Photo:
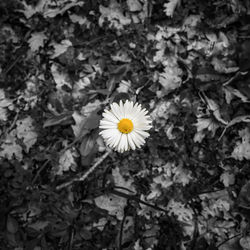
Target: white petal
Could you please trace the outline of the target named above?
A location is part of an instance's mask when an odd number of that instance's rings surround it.
[[[121,120],[123,116],[120,108],[118,104],[114,102],[114,103],[111,104],[111,109],[113,113],[117,118],[119,120]]]
[[[131,120],[132,120],[134,112],[133,109],[133,102],[129,102],[125,103],[126,107],[126,111],[125,109],[126,115],[125,113],[126,118],[130,119]]]
[[[138,114],[134,115],[133,119],[136,120],[142,121],[142,120],[146,122],[151,122],[151,120],[149,116],[145,115],[142,113],[136,113]]]
[[[147,131],[145,130],[149,130],[153,127],[151,125],[145,126],[147,125],[140,124],[140,125],[135,128],[137,128],[141,130]]]
[[[112,138],[114,135],[115,134],[117,133],[117,129],[106,129],[100,132],[100,133],[104,139]]]
[[[100,123],[100,126],[98,126],[102,129],[116,128],[117,128],[117,125],[115,124],[110,124]]]
[[[110,126],[106,125],[102,125],[98,127],[101,129],[117,129],[117,126]]]
[[[135,132],[139,134],[144,138],[146,138],[150,136],[150,134],[149,133],[139,129],[135,129]]]
[[[136,135],[134,131],[133,130],[130,134],[130,136],[136,146],[139,148],[141,147],[139,140],[138,140]]]
[[[140,116],[140,118],[142,114],[143,116],[141,117],[144,117],[144,112],[143,114],[140,107],[141,106],[137,104],[137,105],[136,107],[136,103],[135,105],[132,112],[132,119],[136,118]]]
[[[124,147],[125,151],[128,151],[129,149],[128,136],[128,134],[125,134],[125,139],[126,137],[125,142],[126,140],[125,145],[125,149]]]
[[[121,139],[122,133],[120,133],[119,130],[117,136],[115,136],[114,145],[112,146],[116,147],[117,147],[117,146],[119,143]]]
[[[131,102],[127,100],[126,101],[124,105],[124,117],[128,118],[129,120],[130,118],[131,113],[133,106],[133,102]]]
[[[107,140],[108,143],[114,148],[116,148],[120,141],[122,133],[121,134],[118,130],[116,133],[114,133],[112,137]]]
[[[145,115],[148,114],[148,111],[144,108],[144,110],[143,108],[141,112]]]
[[[120,111],[121,112],[123,119],[125,116],[125,110],[124,105],[121,99],[119,103]]]
[[[121,139],[118,145],[118,151],[120,152],[124,152],[124,150],[126,147],[127,140],[126,135],[127,134],[122,134],[121,137]]]
[[[100,122],[100,126],[98,126],[102,129],[113,129],[117,128],[117,124],[115,123],[102,120]]]
[[[103,113],[103,117],[107,119],[104,120],[110,121],[116,123],[120,122],[119,121],[115,115],[111,112],[105,112],[107,113]]]
[[[109,132],[112,132],[112,135],[108,134],[109,136],[104,138],[105,141],[107,145],[111,146],[110,147],[114,148],[119,144],[121,137],[122,133],[120,133],[117,129]]]
[[[135,131],[134,131],[136,138],[140,143],[141,145],[145,144],[145,141],[143,137]]]
[[[129,108],[128,105],[128,100],[126,100],[126,102],[124,104],[124,117],[127,118],[127,115],[129,110],[127,109]]]
[[[134,106],[134,111],[139,110],[140,110],[140,107],[138,103],[135,103]]]
[[[139,118],[135,117],[137,118],[132,119],[132,122],[139,124],[139,123],[147,125],[148,125],[152,122],[149,120],[143,118],[145,117]]]
[[[103,118],[100,122],[101,125],[116,125],[118,124],[111,121],[108,121],[104,119]]]
[[[129,145],[132,149],[133,150],[135,150],[136,147],[134,142],[133,141],[131,137],[131,133],[129,133],[127,137],[128,137],[128,141]]]
[[[100,132],[105,142],[108,146],[113,148],[119,152],[123,152],[132,149],[140,148],[145,142],[145,138],[149,137],[149,133],[145,131],[148,130],[152,127],[152,121],[149,115],[147,110],[142,108],[141,104],[131,102],[133,101],[126,100],[124,103],[121,100],[118,105],[118,103],[112,103],[110,111],[106,110],[104,111],[102,120],[100,122],[100,128],[105,130]],[[133,130],[130,134],[125,134],[121,133],[118,129],[118,124],[120,120],[125,118],[130,119],[133,124]]]
[[[136,120],[138,119],[133,119],[135,120],[132,120],[134,127],[134,129],[147,130],[151,129],[152,127],[149,122],[143,122]]]
[[[106,144],[110,147],[113,148],[114,146],[114,142],[113,138],[108,138],[110,139],[105,140]]]

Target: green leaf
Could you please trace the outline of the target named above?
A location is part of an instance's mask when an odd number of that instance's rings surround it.
[[[108,88],[109,92],[112,92],[114,89],[116,84],[122,80],[123,80],[123,79],[126,75],[130,67],[128,64],[127,64],[120,66],[116,68],[116,69],[112,71],[114,72],[111,72],[110,78],[107,83],[107,90]]]
[[[27,242],[26,242],[25,246],[25,250],[32,250],[36,249],[36,247],[38,244],[40,240],[40,238],[36,238],[36,239],[31,240]]]
[[[97,145],[96,141],[98,137],[98,130],[95,130],[95,131],[89,134],[84,137],[80,146],[80,153],[82,157],[81,162],[83,166],[87,166],[90,165],[94,158],[96,153],[97,153]]]
[[[33,124],[33,120],[31,116],[29,116],[24,119],[20,120],[19,119],[16,123],[17,127],[16,128],[17,134],[17,138],[22,140],[26,147],[28,153],[30,149],[36,142],[37,140],[37,135],[35,126]]]
[[[7,231],[13,234],[14,234],[18,231],[19,225],[18,227],[18,223],[16,219],[9,215],[7,221]]]
[[[229,171],[225,171],[225,172],[221,174],[220,179],[220,180],[224,185],[225,187],[229,187],[229,186],[234,184],[235,182],[235,175],[232,173],[227,172]]]
[[[237,203],[239,207],[245,208],[249,210],[250,208],[250,181],[248,181],[241,189],[240,193],[239,194]]]
[[[242,238],[241,238],[239,242],[240,242],[241,247],[245,250],[250,250],[250,236],[246,236]]]
[[[95,198],[94,200],[97,207],[107,210],[109,214],[115,216],[121,221],[124,215],[124,209],[126,205],[127,201],[128,200],[122,197],[112,194],[106,194]]]
[[[81,137],[82,138],[92,130],[93,130],[99,127],[99,122],[101,118],[101,116],[96,113],[101,109],[100,105],[102,104],[98,104],[98,107],[93,110],[93,112],[91,108],[88,111],[87,107],[83,115],[78,113],[79,112],[74,112],[72,115],[72,116],[75,121],[75,125],[72,125],[72,128],[74,132],[76,138],[78,141]]]
[[[84,128],[91,130],[99,127],[99,121],[101,117],[94,112],[88,117],[88,118],[84,125]]]
[[[126,93],[122,92],[123,93],[118,93],[114,94],[113,99],[114,97],[113,101],[110,102],[114,102],[119,103],[121,99],[124,103],[126,100],[130,100],[130,95]]]
[[[80,236],[85,240],[91,240],[92,236],[92,234],[89,230],[82,228],[80,232]]]
[[[169,0],[168,3],[165,3],[164,6],[165,7],[164,12],[165,12],[167,16],[172,17],[173,17],[173,14],[176,8],[180,5],[181,1],[179,0]]]
[[[94,147],[96,142],[96,138],[92,137],[94,136],[90,134],[84,137],[80,147],[80,152],[83,157],[84,157],[88,156],[91,152],[93,148]]]
[[[45,128],[57,125],[64,125],[65,123],[69,124],[68,123],[72,118],[72,116],[73,112],[69,111],[70,112],[66,112],[62,114],[54,116],[46,120],[43,126]]]

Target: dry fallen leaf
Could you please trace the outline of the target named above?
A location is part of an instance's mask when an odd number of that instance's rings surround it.
[[[27,152],[29,152],[30,148],[36,143],[37,139],[37,134],[33,125],[33,119],[29,116],[25,118],[16,122],[17,126],[16,130],[17,132],[17,138],[22,139],[24,144],[25,144]]]
[[[30,18],[37,13],[43,14],[44,18],[53,18],[57,16],[57,15],[64,14],[66,11],[75,6],[82,6],[83,4],[82,2],[78,2],[78,0],[71,0],[70,2],[62,1],[57,1],[53,2],[48,0],[41,0],[36,2],[36,4],[29,5],[24,1],[20,2],[23,4],[23,10],[18,10],[23,13],[28,20]]]
[[[159,76],[159,81],[162,86],[163,86],[164,90],[163,89],[164,94],[167,94],[171,92],[177,88],[179,88],[182,82],[182,71],[179,67],[177,63],[177,59],[174,57],[170,57],[163,61],[164,67],[164,72],[160,73]]]
[[[101,5],[100,6],[99,8],[101,15],[99,18],[99,25],[102,27],[105,20],[107,20],[110,22],[110,26],[113,27],[114,27],[119,30],[125,28],[123,27],[131,23],[131,19],[129,17],[125,16],[120,5],[117,1],[113,0],[111,0],[110,3],[111,4],[107,7],[105,7]]]
[[[73,23],[77,23],[81,25],[85,24],[87,28],[89,28],[91,23],[90,23],[86,17],[81,16],[74,14],[70,14],[69,17]]]
[[[122,220],[124,215],[124,207],[125,207],[127,203],[127,199],[122,197],[111,194],[107,194],[109,195],[103,195],[95,198],[95,202],[97,206],[108,211],[109,214],[112,215],[116,216],[118,220]]]
[[[192,209],[189,206],[182,203],[174,200],[175,199],[171,199],[168,204],[167,209],[169,211],[169,215],[173,214],[176,215],[178,220],[184,222],[189,222],[193,220],[194,213]]]
[[[126,179],[121,175],[120,170],[117,166],[116,168],[112,169],[112,177],[113,175],[115,185],[121,187],[125,188],[131,191],[131,192],[124,190],[123,191],[124,193],[131,194],[136,193],[136,190],[134,186],[133,187],[133,182],[134,182],[133,178],[130,176]]]
[[[6,99],[5,93],[3,89],[0,89],[0,122],[1,120],[3,121],[7,121],[7,109],[12,107],[13,105],[11,100],[7,98]]]
[[[28,41],[31,51],[34,52],[38,51],[41,46],[43,49],[44,44],[44,42],[47,38],[47,36],[43,33],[45,32],[36,32],[32,33],[31,37]]]
[[[240,244],[243,249],[244,250],[250,250],[250,236],[246,236],[242,238],[241,238],[239,242],[240,242]]]
[[[229,186],[234,184],[235,182],[235,175],[232,173],[230,173],[226,171],[227,172],[222,173],[220,177],[220,181],[224,184],[225,187],[229,187]]]
[[[207,129],[207,130],[212,132],[213,136],[215,135],[216,131],[219,127],[218,123],[211,118],[197,118],[197,123],[195,125],[197,128],[197,132],[200,132],[206,129]]]
[[[248,128],[246,128],[244,129],[239,131],[239,135],[241,138],[241,142],[237,142],[235,147],[231,155],[234,159],[242,161],[244,158],[248,160],[250,160],[250,133]]]
[[[142,10],[142,5],[139,0],[127,0],[127,4],[129,9],[131,12],[140,11]]]
[[[23,156],[22,152],[22,148],[21,146],[17,144],[16,139],[16,131],[14,130],[9,133],[4,141],[0,147],[1,148],[0,153],[0,158],[2,157],[11,160],[14,158],[15,158],[20,161],[22,160]]]
[[[53,59],[57,57],[66,52],[69,47],[73,45],[72,44],[71,41],[67,40],[62,40],[64,41],[60,41],[62,42],[58,44],[59,43],[52,43],[52,45],[54,48],[54,52],[51,56],[52,60]]]
[[[167,16],[172,17],[173,17],[174,12],[176,8],[180,5],[181,1],[182,0],[168,0],[168,3],[165,3],[164,6],[165,7],[164,12],[165,12]]]
[[[58,175],[62,175],[64,171],[69,171],[71,169],[75,170],[73,169],[77,166],[76,165],[75,159],[77,156],[76,152],[70,149],[68,149],[61,155],[59,159],[59,163],[57,168],[55,168],[55,174]]]

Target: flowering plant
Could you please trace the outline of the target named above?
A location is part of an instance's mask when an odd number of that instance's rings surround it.
[[[145,139],[149,136],[148,130],[152,127],[150,118],[146,109],[142,109],[141,105],[137,103],[133,103],[132,101],[126,100],[124,104],[121,100],[119,104],[115,102],[111,104],[111,110],[104,110],[103,117],[100,123],[100,129],[103,129],[100,133],[104,140],[107,145],[117,151],[122,153],[131,149],[134,150],[138,147],[139,148],[145,143]]]

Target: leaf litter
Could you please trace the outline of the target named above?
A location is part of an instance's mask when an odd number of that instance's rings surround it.
[[[249,26],[247,22],[250,6],[246,1],[209,1],[203,2],[182,0],[156,1],[87,1],[68,0],[52,1],[35,1],[17,0],[0,4],[3,24],[0,28],[1,47],[0,60],[0,136],[1,186],[3,190],[1,212],[6,221],[1,238],[6,249],[57,249],[64,246],[70,249],[168,249],[248,249],[248,233],[247,226],[249,202],[248,192],[249,135],[249,50]],[[154,125],[150,138],[143,149],[127,154],[109,153],[99,135],[99,122],[102,110],[111,102],[123,96],[138,102],[150,110]],[[97,168],[82,181],[78,181],[96,164]]]

